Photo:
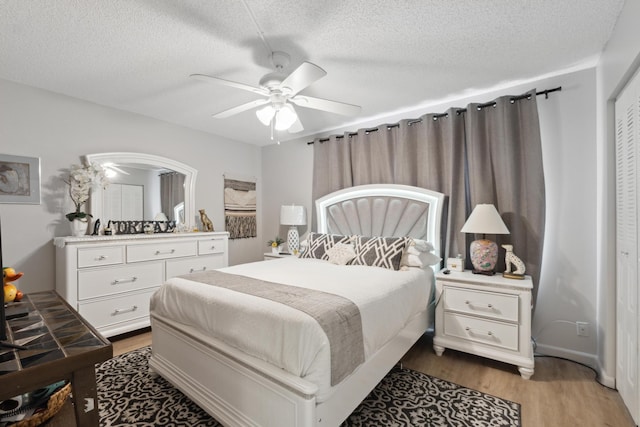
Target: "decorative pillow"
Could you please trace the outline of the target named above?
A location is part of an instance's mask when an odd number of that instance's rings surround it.
[[[433,245],[429,242],[425,240],[417,239],[411,239],[411,241],[409,245],[410,248],[415,248],[417,251],[422,252],[430,252],[434,251],[434,249]]]
[[[356,256],[351,263],[353,265],[363,265],[383,267],[394,270],[398,270],[400,266],[400,262],[406,246],[411,240],[405,237],[368,237],[358,236],[355,240],[355,248]]]
[[[338,265],[346,265],[350,261],[356,257],[356,254],[353,245],[349,244],[341,243],[337,243],[327,250],[326,253],[329,262]]]
[[[411,267],[426,268],[436,264],[440,263],[441,258],[430,252],[420,252],[417,254],[412,253],[407,250],[403,255],[400,268],[401,270],[405,270]]]
[[[326,252],[337,243],[350,243],[352,236],[347,236],[331,234],[322,234],[313,232],[308,235],[307,242],[307,246],[303,253],[300,256],[300,258],[310,258],[328,260],[329,258]]]

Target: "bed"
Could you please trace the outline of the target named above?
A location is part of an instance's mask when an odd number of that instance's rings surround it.
[[[424,268],[405,268],[401,271],[362,265],[337,265],[321,259],[301,259],[291,257],[228,267],[204,276],[191,275],[168,280],[154,296],[151,309],[152,343],[151,369],[169,381],[225,426],[337,426],[347,417],[428,328],[434,313],[429,300],[433,290],[433,275],[440,265]],[[432,254],[439,259],[442,250],[444,195],[421,188],[398,185],[367,185],[353,187],[330,194],[316,201],[317,228],[320,235],[407,237],[428,242]],[[306,295],[316,305],[315,296],[343,298],[346,311],[355,305],[359,320],[344,328],[345,337],[341,337],[307,311],[285,306],[260,293],[271,291],[271,286]],[[342,307],[342,300],[327,299],[327,303]],[[259,294],[244,293],[248,287]],[[361,348],[361,355],[353,348]]]

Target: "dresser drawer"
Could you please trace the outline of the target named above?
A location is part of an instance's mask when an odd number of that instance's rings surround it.
[[[78,303],[79,313],[93,326],[98,328],[122,322],[126,322],[135,319],[149,317],[149,304],[151,296],[157,288],[154,288],[148,291],[133,293],[111,298],[107,298],[97,301],[82,303]]]
[[[211,239],[207,240],[198,240],[198,255],[205,255],[219,253],[225,253],[225,240],[221,239]]]
[[[196,256],[197,246],[196,241],[190,241],[188,242],[172,242],[143,245],[127,245],[127,262],[135,262],[182,257],[189,256]]]
[[[79,300],[142,289],[160,285],[163,281],[163,263],[161,262],[145,263],[108,268],[86,270],[78,271],[78,298]]]
[[[166,279],[182,275],[225,267],[223,254],[218,254],[216,255],[212,255],[180,260],[171,260],[166,262]]]
[[[81,248],[77,250],[78,264],[78,268],[94,267],[96,266],[122,264],[124,261],[124,246],[104,246],[106,247],[88,248]]]
[[[444,335],[482,343],[497,347],[518,351],[518,325],[471,317],[453,313],[445,313],[444,318]]]
[[[518,296],[514,295],[491,292],[485,292],[446,286],[444,288],[444,309],[447,310],[476,315],[507,321],[518,322],[519,318],[519,303]]]

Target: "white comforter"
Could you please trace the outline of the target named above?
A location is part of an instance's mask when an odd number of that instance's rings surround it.
[[[161,287],[151,298],[151,312],[196,328],[246,353],[267,361],[319,386],[318,401],[322,401],[330,394],[330,361],[329,340],[319,324],[307,314],[276,302],[214,286],[207,285],[180,278],[173,278]],[[417,314],[428,306],[433,280],[433,270],[413,268],[407,271],[394,271],[378,267],[358,266],[338,266],[322,260],[289,257],[280,259],[239,265],[222,269],[223,272],[247,276],[263,280],[319,290],[348,298],[359,307],[362,319],[365,359],[372,355],[401,329]]]

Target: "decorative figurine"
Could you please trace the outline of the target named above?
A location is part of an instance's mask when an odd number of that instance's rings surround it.
[[[213,232],[214,230],[213,224],[211,220],[208,217],[204,209],[200,209],[199,211],[202,224],[203,228],[203,231],[208,232]]]
[[[100,219],[97,219],[95,222],[93,231],[92,235],[95,236],[99,235],[100,225],[101,224]]]
[[[109,220],[107,225],[104,229],[104,234],[107,235],[112,235],[111,220]]]
[[[524,262],[513,253],[513,246],[508,244],[503,244],[502,247],[506,250],[505,261],[506,270],[503,274],[503,277],[515,279],[524,279],[524,275],[526,268]],[[512,273],[512,266],[516,268]]]
[[[3,283],[4,299],[4,303],[13,302],[13,301],[18,302],[23,298],[23,292],[18,289],[15,284],[11,283],[17,280],[23,276],[23,272],[16,272],[14,268],[9,267],[5,267],[3,270]]]
[[[143,230],[145,234],[154,234],[155,230],[153,223],[148,223],[143,226]]]

